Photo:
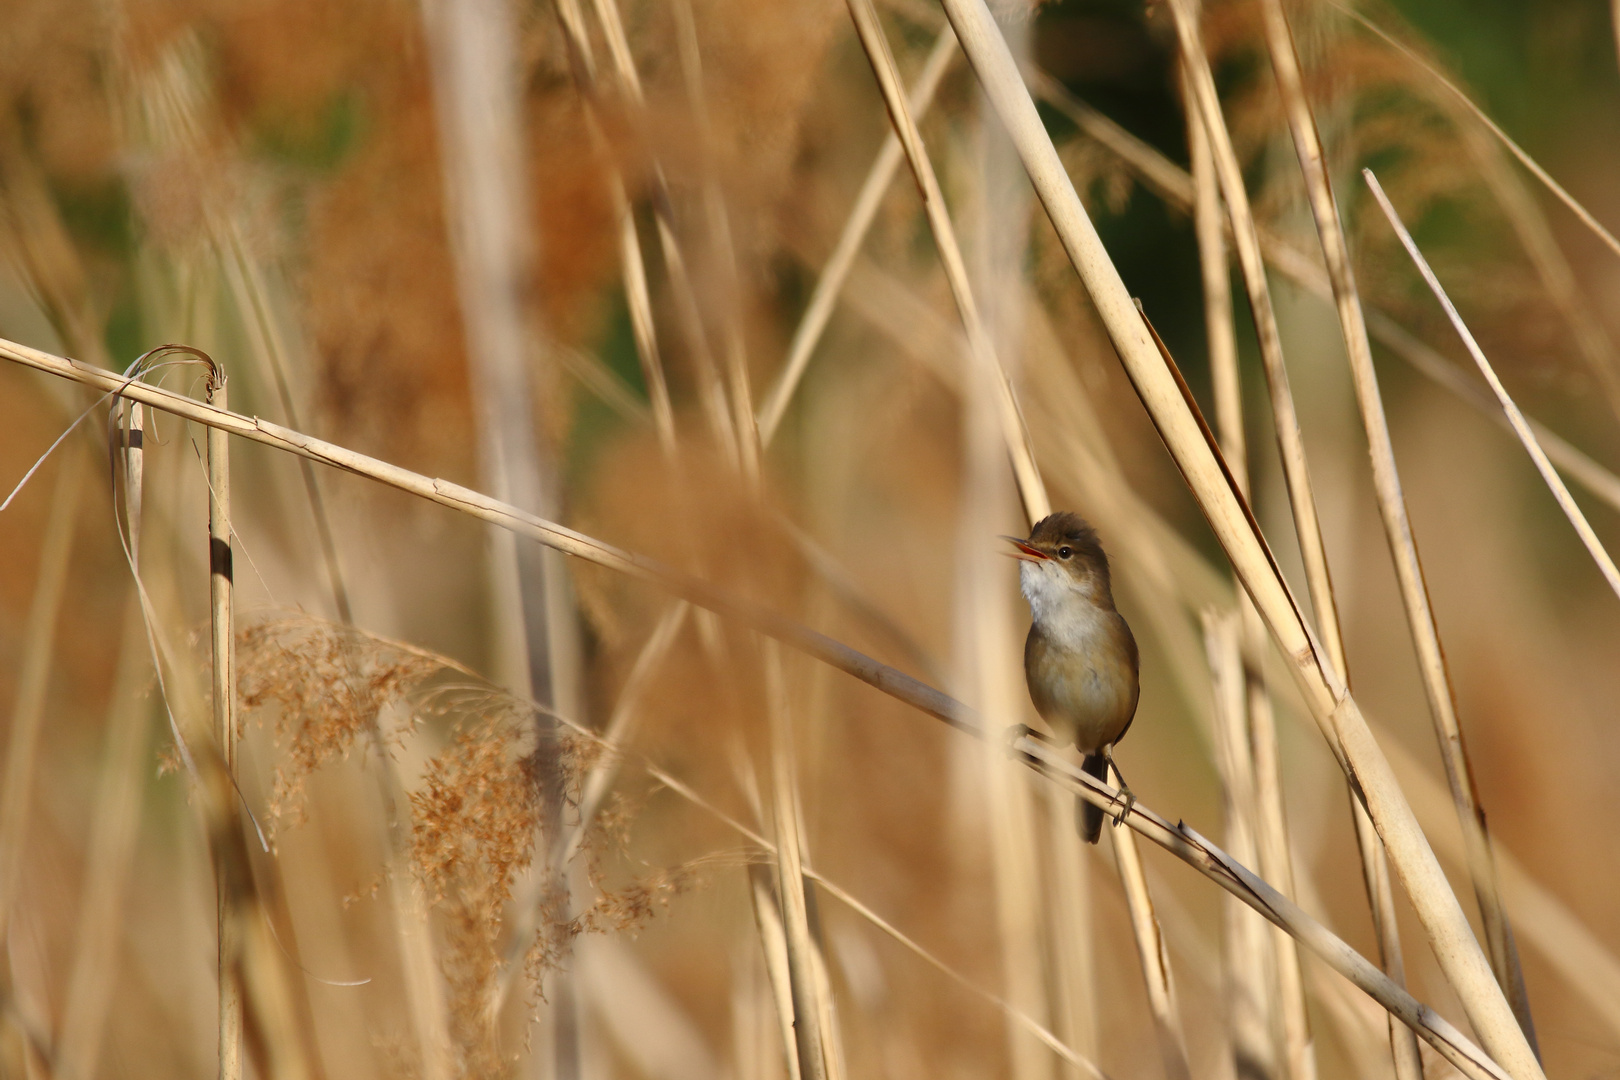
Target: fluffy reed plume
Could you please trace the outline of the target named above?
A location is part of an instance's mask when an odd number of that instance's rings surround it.
[[[308,784],[319,771],[349,756],[358,744],[389,758],[423,753],[415,744],[439,731],[439,746],[421,765],[421,776],[406,791],[409,808],[409,864],[424,893],[438,930],[439,967],[447,988],[450,1029],[460,1068],[471,1076],[503,1076],[511,1064],[489,1024],[489,1002],[503,978],[506,924],[515,885],[540,853],[560,840],[543,827],[586,830],[577,852],[585,896],[547,895],[536,936],[519,950],[533,1000],[543,1000],[546,977],[568,964],[574,940],[584,933],[632,933],[696,881],[697,863],[623,877],[608,866],[635,824],[630,805],[621,799],[587,825],[569,816],[547,819],[542,786],[547,777],[559,784],[563,805],[577,807],[583,782],[607,752],[600,739],[567,729],[541,731],[534,706],[491,687],[465,684],[466,670],[451,660],[307,616],[260,615],[240,636],[241,719],[271,726],[278,754],[270,800],[271,823],[281,832],[308,820]]]

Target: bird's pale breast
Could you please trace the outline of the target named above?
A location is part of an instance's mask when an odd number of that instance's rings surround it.
[[[1139,691],[1136,653],[1129,629],[1117,612],[1092,609],[1096,616],[1080,634],[1069,626],[1060,638],[1037,622],[1031,629],[1024,652],[1030,693],[1038,712],[1061,740],[1071,740],[1082,753],[1094,752],[1121,739],[1135,712]]]

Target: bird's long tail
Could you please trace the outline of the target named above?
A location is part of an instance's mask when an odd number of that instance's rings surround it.
[[[1088,844],[1095,844],[1099,842],[1104,815],[1103,809],[1077,796],[1077,822],[1080,835]],[[1082,769],[1089,775],[1105,783],[1108,779],[1108,760],[1103,754],[1087,754],[1082,763]]]

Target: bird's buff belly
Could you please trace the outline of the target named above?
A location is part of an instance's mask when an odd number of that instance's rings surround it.
[[[1130,722],[1134,699],[1126,672],[1093,666],[1062,672],[1057,664],[1039,664],[1044,670],[1030,673],[1031,696],[1038,712],[1060,740],[1073,742],[1082,753],[1094,752],[1117,741]]]

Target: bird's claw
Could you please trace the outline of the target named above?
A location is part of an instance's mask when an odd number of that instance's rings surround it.
[[[1112,825],[1117,828],[1131,812],[1137,800],[1133,792],[1126,788],[1122,788],[1118,797],[1110,802],[1110,807],[1117,803],[1121,804],[1117,815],[1112,819]]]

